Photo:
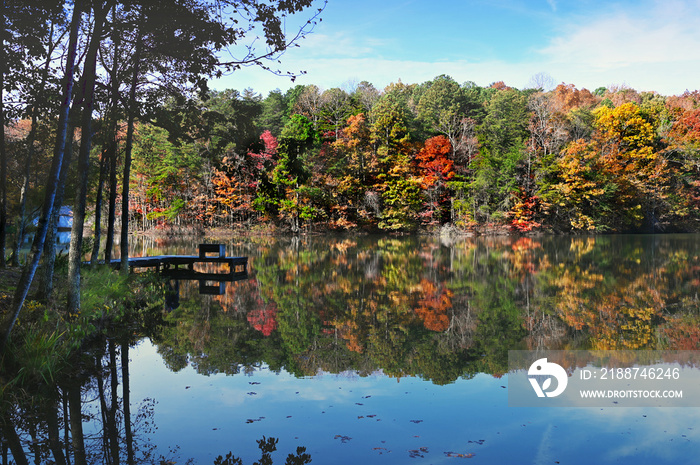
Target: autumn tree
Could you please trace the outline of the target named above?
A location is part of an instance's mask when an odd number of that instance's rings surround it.
[[[211,225],[212,219],[217,219],[213,224],[240,224],[251,219],[251,214],[255,212],[253,206],[261,181],[265,175],[274,165],[277,155],[278,141],[269,131],[265,131],[260,137],[261,144],[257,144],[256,148],[251,147],[249,152],[242,154],[232,153],[221,161],[218,168],[214,167],[214,173],[212,178],[213,188],[212,198],[204,198],[205,202],[211,201],[213,205],[200,208]]]
[[[366,81],[361,81],[357,86],[351,96],[360,106],[360,112],[367,116],[372,114],[372,110],[375,104],[377,103],[381,96],[381,92],[374,87],[374,85]]]
[[[478,221],[503,220],[513,204],[513,195],[519,186],[518,171],[526,151],[526,142],[529,134],[527,129],[529,120],[526,95],[514,89],[507,88],[503,90],[497,90],[486,104],[487,114],[480,128],[481,149],[479,154],[472,163],[474,170],[474,178],[470,186],[473,208],[473,218]]]
[[[450,142],[445,136],[437,136],[426,140],[424,147],[419,152],[416,157],[420,182],[426,200],[421,215],[422,219],[429,224],[439,224],[451,218],[450,211],[448,183],[455,175],[454,162],[450,157],[452,150]]]
[[[305,184],[310,175],[305,163],[305,158],[310,150],[319,139],[311,121],[302,115],[293,115],[285,127],[280,138],[277,148],[278,155],[274,165],[266,179],[262,180],[258,189],[258,194],[254,202],[255,208],[276,217],[288,221],[292,232],[300,232],[301,221],[313,219],[317,211],[309,201],[314,188]]]
[[[318,130],[318,124],[321,117],[321,111],[323,107],[322,91],[317,85],[310,85],[305,87],[295,100],[295,105],[294,112],[304,116],[312,122],[314,130]]]
[[[319,130],[324,133],[326,129],[333,132],[333,136],[336,141],[343,125],[352,111],[350,97],[343,89],[337,88],[333,88],[323,92],[321,96],[322,109],[321,110],[321,117],[326,123]]]
[[[414,172],[411,158],[414,150],[410,131],[414,126],[415,120],[409,106],[414,86],[408,86],[400,82],[388,85],[381,98],[373,108],[373,124],[371,128],[371,137],[376,150],[379,167],[377,178],[377,193],[381,194],[382,212],[378,227],[386,229],[399,229],[411,227],[416,218],[420,202],[420,187]]]
[[[472,109],[478,106],[478,102],[468,97],[472,94],[466,94],[462,88],[449,76],[442,75],[422,85],[426,88],[421,92],[416,106],[417,118],[425,124],[433,134],[442,134],[447,137],[453,150],[452,157],[456,159],[456,153],[463,149],[464,140],[469,136],[465,133],[469,130],[469,126],[464,124],[465,120],[472,116]]]
[[[371,192],[378,173],[378,162],[371,143],[370,128],[363,113],[348,118],[346,127],[342,130],[339,139],[332,145],[335,152],[335,162],[330,165],[327,173],[334,179],[326,182],[333,184],[336,202],[333,208],[334,214],[338,219],[333,220],[339,227],[356,226],[358,220],[370,222],[376,219],[378,211],[366,201],[368,195],[372,196]]]

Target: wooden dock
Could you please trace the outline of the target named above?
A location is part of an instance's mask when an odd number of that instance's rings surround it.
[[[192,279],[217,280],[222,281],[239,279],[247,274],[248,257],[230,257],[225,255],[225,246],[221,244],[199,244],[199,256],[171,255],[149,256],[143,257],[129,257],[129,268],[154,268],[165,275],[180,276],[186,279],[185,275]],[[228,273],[212,273],[195,271],[195,264],[228,264]],[[112,259],[109,264],[115,269],[121,269],[121,259]]]

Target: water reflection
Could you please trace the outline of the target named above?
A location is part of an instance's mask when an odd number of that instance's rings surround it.
[[[221,295],[200,294],[199,281],[169,281],[163,288],[166,325],[142,342],[103,341],[90,356],[95,366],[68,377],[78,381],[83,399],[94,399],[85,425],[97,439],[85,446],[99,462],[128,461],[128,442],[143,461],[195,459],[199,463],[212,463],[217,455],[233,449],[248,464],[260,458],[254,442],[264,435],[278,437],[284,455],[302,444],[319,463],[434,461],[473,457],[488,463],[692,463],[692,452],[698,449],[698,420],[692,409],[625,409],[621,412],[595,409],[513,409],[507,407],[508,349],[699,349],[700,340],[698,301],[700,236],[621,236],[557,238],[487,238],[454,240],[422,237],[254,238],[227,241],[228,253],[250,257],[248,279],[224,284]],[[44,459],[56,444],[73,458],[79,449],[62,431],[80,431],[69,424],[70,382],[45,397],[51,416],[33,416],[19,404],[6,412],[2,435],[11,437],[12,426],[23,444],[45,444]],[[133,255],[191,254],[199,241],[154,241],[145,238],[133,245]],[[136,400],[149,399],[135,415],[125,412]],[[123,431],[131,416],[132,440],[113,431]],[[59,422],[59,443],[49,437]],[[167,451],[178,444],[180,452]]]
[[[698,349],[696,285],[698,281],[698,238],[694,236],[620,236],[610,237],[541,238],[492,238],[452,241],[417,237],[301,238],[274,240],[264,238],[227,244],[228,249],[250,257],[250,279],[226,285],[224,294],[210,298],[194,297],[191,285],[180,289],[187,303],[170,317],[179,323],[165,331],[157,342],[194,361],[206,357],[208,370],[216,370],[217,353],[246,354],[240,359],[223,358],[222,371],[230,370],[232,360],[242,365],[261,361],[302,376],[315,374],[319,370],[338,372],[348,370],[373,371],[379,369],[391,376],[418,375],[442,385],[478,372],[500,375],[507,371],[507,349],[631,349]],[[188,248],[183,243],[172,247]]]

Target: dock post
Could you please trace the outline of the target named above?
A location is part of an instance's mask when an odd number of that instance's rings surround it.
[[[225,257],[225,244],[199,244],[199,258],[206,258],[207,253],[215,253],[219,255],[215,258],[221,258]]]

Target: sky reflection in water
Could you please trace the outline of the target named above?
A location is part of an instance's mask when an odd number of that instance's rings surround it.
[[[153,439],[161,450],[179,444],[180,463],[191,457],[198,463],[212,463],[216,456],[232,451],[248,465],[261,458],[254,442],[264,435],[279,438],[278,451],[273,454],[274,463],[280,463],[299,446],[305,446],[315,463],[450,463],[467,459],[455,455],[462,454],[480,463],[519,463],[523,464],[582,463],[686,464],[697,463],[700,426],[700,410],[693,408],[508,408],[507,375],[499,379],[484,373],[440,387],[416,377],[391,378],[378,372],[364,378],[351,373],[334,374],[322,373],[313,377],[296,378],[284,371],[276,375],[264,366],[248,374],[203,376],[188,367],[176,373],[170,372],[149,340],[144,340],[131,353],[131,391],[133,400],[154,397],[158,403],[155,419],[158,430]]]

